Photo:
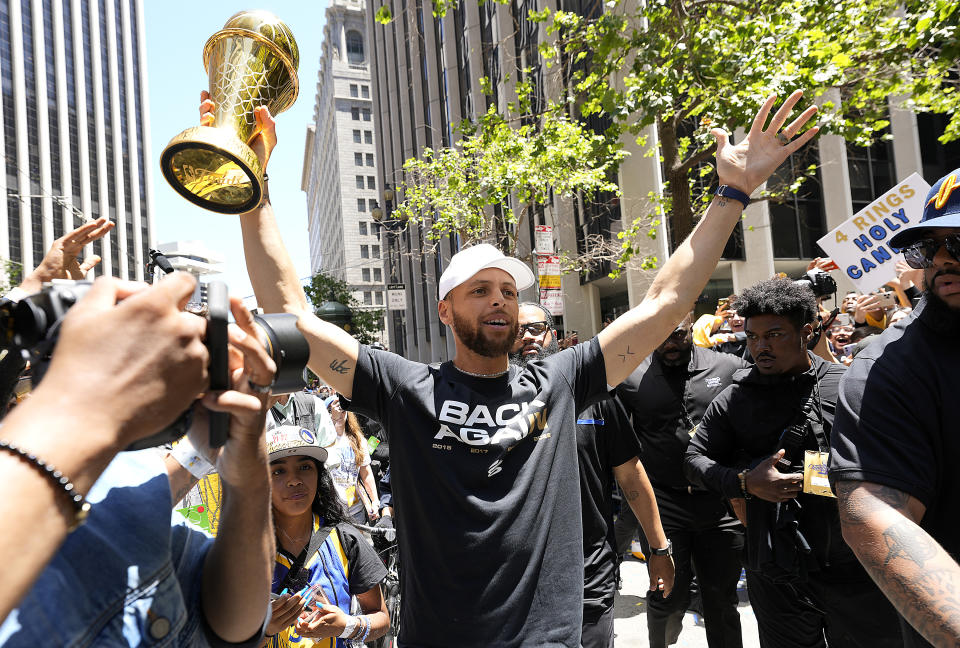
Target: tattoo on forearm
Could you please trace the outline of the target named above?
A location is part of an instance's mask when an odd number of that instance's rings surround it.
[[[338,360],[335,359],[330,363],[329,368],[334,371],[341,374],[346,374],[350,369],[346,363],[346,359]]]
[[[172,503],[175,504],[182,501],[183,499],[190,491],[197,482],[193,479],[191,479],[174,492],[172,494]]]
[[[626,349],[625,353],[621,353],[617,354],[621,359],[622,363],[626,361],[626,356],[631,355],[631,356],[636,354],[635,353],[630,351],[630,349],[629,344]]]
[[[870,520],[875,513],[890,507],[905,514],[910,496],[906,493],[891,487],[874,484],[867,485],[859,481],[840,481],[837,485],[837,494],[841,521],[848,525],[861,525]]]
[[[722,196],[718,196],[717,198],[718,202],[718,206],[723,207],[724,207],[728,204],[728,200],[726,197]]]
[[[632,501],[636,499],[641,495],[641,491],[636,490],[623,491],[624,498],[625,496],[628,501]]]
[[[934,557],[937,552],[937,546],[925,532],[910,521],[905,520],[893,524],[882,533],[887,549],[887,554],[884,560],[884,565],[888,565],[893,560],[900,558],[909,560],[922,568],[925,562]]]
[[[842,481],[837,484],[838,504],[845,537],[867,571],[883,592],[910,624],[934,645],[956,645],[960,630],[960,579],[955,561],[925,531],[912,521],[908,508],[910,496],[896,489],[876,484],[853,481]],[[891,508],[901,515],[892,518]]]

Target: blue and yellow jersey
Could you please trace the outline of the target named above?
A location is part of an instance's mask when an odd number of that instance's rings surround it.
[[[319,584],[330,603],[350,614],[350,566],[342,535],[335,526],[330,532],[317,551],[307,559],[304,567],[309,573],[308,586]],[[346,648],[344,639],[333,638],[317,640],[299,637],[292,626],[273,637],[267,645],[272,648],[296,647],[301,648]],[[277,593],[283,589],[281,586],[294,560],[286,553],[278,550],[276,555],[272,587],[272,592]],[[318,516],[314,515],[314,533],[320,528],[321,522]]]

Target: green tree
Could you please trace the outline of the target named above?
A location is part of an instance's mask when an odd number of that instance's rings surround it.
[[[908,0],[903,7],[906,44],[915,55],[911,59],[911,95],[906,105],[914,110],[948,114],[950,118],[946,129],[939,140],[944,143],[960,139],[960,51],[960,4],[952,0]]]
[[[0,291],[6,292],[19,284],[22,278],[22,264],[0,257]]]
[[[318,272],[310,279],[310,284],[304,287],[304,291],[311,304],[317,309],[322,303],[331,299],[342,304],[350,309],[352,314],[349,333],[363,344],[370,344],[379,340],[379,335],[383,330],[383,321],[384,313],[383,309],[366,309],[353,295],[347,283],[322,272]]]
[[[940,97],[939,109],[946,110],[944,83],[955,77],[957,5],[946,0],[915,0],[904,9],[897,0],[609,0],[603,13],[592,19],[568,12],[530,12],[529,20],[544,23],[552,39],[538,46],[543,68],[557,76],[560,92],[536,109],[528,99],[530,89],[526,74],[518,85],[519,100],[496,117],[489,112],[464,130],[464,139],[452,149],[430,150],[405,164],[403,214],[422,220],[432,234],[469,231],[471,238],[494,239],[510,250],[499,229],[518,221],[515,205],[534,208],[552,193],[565,197],[578,190],[587,197],[606,189],[624,154],[620,143],[629,135],[662,163],[665,182],[664,194],[651,196],[654,207],[622,234],[619,261],[624,264],[636,251],[635,239],[655,234],[649,224],[666,213],[674,246],[690,232],[716,184],[712,166],[715,147],[710,128],[748,126],[757,108],[771,91],[784,98],[798,88],[821,106],[821,132],[837,134],[858,145],[868,145],[886,133],[890,97],[917,94],[906,106],[927,109]],[[799,188],[803,179],[773,177],[763,196],[776,201]],[[955,59],[931,69],[924,66],[934,51],[946,52]],[[816,155],[808,151],[802,165],[812,175]],[[587,119],[607,125],[601,133],[584,127]],[[563,184],[563,175],[588,178],[589,182]],[[442,15],[453,3],[434,3],[434,15]],[[382,22],[392,19],[386,4],[377,15]],[[650,126],[656,127],[656,142],[644,136]],[[932,42],[950,43],[937,51]]]
[[[805,101],[815,101],[823,106],[819,120],[822,132],[837,134],[859,145],[868,145],[886,130],[889,97],[910,91],[909,77],[904,76],[912,56],[905,36],[906,19],[897,13],[897,0],[651,0],[644,3],[608,2],[609,10],[593,21],[562,11],[554,15],[549,28],[560,36],[553,47],[541,49],[547,59],[577,58],[586,63],[571,73],[571,85],[583,115],[606,114],[613,119],[606,135],[616,138],[627,132],[639,135],[645,127],[656,126],[658,148],[649,152],[660,156],[667,186],[661,204],[670,217],[671,242],[678,243],[692,230],[697,214],[709,200],[714,185],[711,173],[715,144],[709,130],[717,125],[731,131],[739,126],[748,126],[758,105],[772,92],[784,98],[797,88],[805,91]],[[777,197],[798,188],[798,183],[778,184],[775,177],[767,196]]]

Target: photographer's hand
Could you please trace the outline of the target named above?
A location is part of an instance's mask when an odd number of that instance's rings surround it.
[[[252,316],[237,299],[231,299],[231,310],[238,325],[229,328],[230,347],[243,355],[243,367],[237,366],[231,373],[232,390],[204,395],[203,404],[210,410],[230,413],[228,438],[216,463],[224,491],[218,535],[204,563],[201,599],[206,619],[215,633],[227,642],[242,642],[258,632],[263,624],[271,582],[274,553],[274,539],[270,515],[270,493],[269,466],[264,430],[264,421],[270,394],[256,394],[249,384],[268,385],[272,383],[276,367],[255,332]]]
[[[89,292],[66,316],[49,370],[31,397],[6,417],[0,437],[52,464],[73,482],[77,492],[85,494],[117,452],[138,439],[149,436],[171,422],[206,385],[208,354],[202,342],[204,320],[179,310],[194,291],[194,278],[178,273],[151,287],[109,278],[98,279]],[[6,524],[0,537],[0,564],[4,564],[4,587],[0,588],[0,618],[4,618],[24,594],[59,547],[76,512],[61,488],[57,489],[36,467],[6,452],[0,455],[0,515]]]
[[[799,473],[782,474],[776,467],[777,463],[784,455],[785,451],[781,449],[749,471],[745,474],[746,488],[748,493],[767,501],[774,502],[783,502],[795,498],[802,490],[803,475]]]

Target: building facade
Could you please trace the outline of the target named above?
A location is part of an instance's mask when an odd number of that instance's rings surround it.
[[[438,19],[421,0],[394,0],[389,4],[394,20],[382,25],[372,17],[380,3],[368,3],[367,27],[372,45],[374,100],[373,111],[380,164],[379,184],[386,206],[387,282],[403,284],[407,295],[404,309],[388,312],[388,324],[399,343],[394,349],[409,358],[427,362],[450,359],[454,354],[453,340],[437,317],[437,280],[458,242],[442,240],[438,255],[421,255],[423,231],[417,226],[389,220],[390,206],[404,197],[393,195],[405,160],[420,155],[424,147],[450,146],[457,136],[455,127],[462,119],[474,120],[492,106],[499,108],[516,99],[517,80],[535,84],[534,102],[552,95],[550,72],[541,68],[536,47],[550,38],[542,25],[527,21],[528,12],[561,9],[592,17],[604,10],[597,0],[514,0],[508,3],[461,2]],[[891,138],[868,149],[853,147],[837,136],[821,136],[811,154],[821,167],[796,196],[782,204],[754,203],[748,208],[702,296],[698,309],[713,312],[717,300],[780,271],[799,278],[810,259],[822,254],[815,242],[888,188],[917,171],[930,182],[960,165],[960,144],[940,145],[936,140],[946,126],[943,117],[910,113],[890,108]],[[651,213],[650,192],[663,192],[663,174],[657,156],[646,156],[629,135],[623,145],[631,154],[619,168],[620,196],[602,197],[591,204],[557,201],[521,227],[521,251],[531,250],[535,225],[551,225],[557,249],[583,251],[587,238],[598,234],[613,240],[637,218]],[[563,331],[577,331],[581,340],[592,337],[609,321],[640,302],[656,272],[627,269],[616,281],[608,278],[609,266],[602,265],[589,273],[562,276],[563,314],[557,320]],[[665,260],[670,254],[668,228],[658,224],[655,238],[641,242],[640,254]],[[647,146],[656,143],[656,129],[647,129]],[[484,94],[479,78],[485,77],[493,94]],[[535,288],[524,292],[522,299],[537,300]],[[851,285],[838,276],[841,292]],[[799,159],[787,161],[786,166],[802,164]]]
[[[364,3],[360,0],[332,0],[327,9],[314,112],[314,123],[308,127],[301,188],[307,195],[309,244],[312,274],[322,272],[347,282],[359,304],[372,309],[384,309],[386,300],[381,226],[372,216],[378,204],[379,186],[372,114],[372,93]]]
[[[7,196],[0,206],[0,256],[30,270],[39,262],[52,242],[87,219],[106,217],[117,226],[103,239],[92,244],[88,252],[100,255],[103,261],[92,273],[142,280],[153,228],[146,71],[142,0],[0,0],[0,78],[3,84],[0,110],[3,126],[4,173],[0,173],[0,188]]]

